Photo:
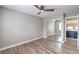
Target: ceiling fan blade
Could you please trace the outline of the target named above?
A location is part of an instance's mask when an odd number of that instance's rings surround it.
[[[54,11],[54,9],[45,9],[47,10],[43,10],[46,11]]]
[[[37,13],[38,16],[41,12],[38,12],[40,13]]]
[[[40,8],[36,5],[34,5],[35,7],[41,10],[41,8]]]
[[[44,6],[42,4],[41,6],[41,10],[44,10]]]

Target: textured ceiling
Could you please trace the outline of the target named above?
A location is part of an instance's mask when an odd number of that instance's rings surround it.
[[[39,10],[35,7],[32,5],[4,5],[3,7],[9,8],[15,10],[26,13],[32,15],[43,18],[58,18],[61,12],[65,13],[67,17],[68,16],[74,16],[78,14],[79,14],[79,6],[77,5],[44,5],[44,8],[47,9],[52,9],[52,8],[56,10],[53,12],[44,12],[39,15],[36,14],[41,10]]]

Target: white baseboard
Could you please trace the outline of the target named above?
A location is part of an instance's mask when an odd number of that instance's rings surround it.
[[[44,37],[41,37],[37,38],[30,40],[22,42],[15,44],[2,48],[0,50],[1,51],[11,48],[18,46],[23,44],[28,43],[32,41],[37,40],[42,38]]]
[[[54,34],[48,34],[50,35],[46,35],[49,36],[56,35]]]

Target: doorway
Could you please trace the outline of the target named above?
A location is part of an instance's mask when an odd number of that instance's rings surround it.
[[[78,37],[77,31],[78,33],[78,27],[77,23],[78,25],[77,21],[77,17],[73,18],[70,18],[66,19],[66,24],[65,22],[66,26],[66,29],[65,27],[66,31],[66,44],[69,46],[75,47],[76,49],[77,45],[77,41]]]
[[[61,37],[61,32],[62,28],[61,24],[61,20],[55,20],[54,25],[55,23],[54,27],[54,31],[55,35],[54,37],[56,37],[56,41],[61,42],[62,42]]]
[[[55,34],[57,35],[61,35],[61,20],[56,20],[55,23]]]

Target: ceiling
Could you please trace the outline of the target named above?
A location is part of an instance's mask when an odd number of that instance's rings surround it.
[[[35,16],[43,18],[54,18],[52,19],[58,18],[60,13],[62,12],[66,14],[66,16],[74,16],[78,14],[79,14],[79,6],[77,5],[44,5],[44,8],[47,9],[52,9],[52,8],[56,10],[53,12],[44,12],[39,15],[36,14],[41,10],[39,10],[35,7],[32,5],[3,5],[3,7],[9,8],[15,10],[29,14]]]

